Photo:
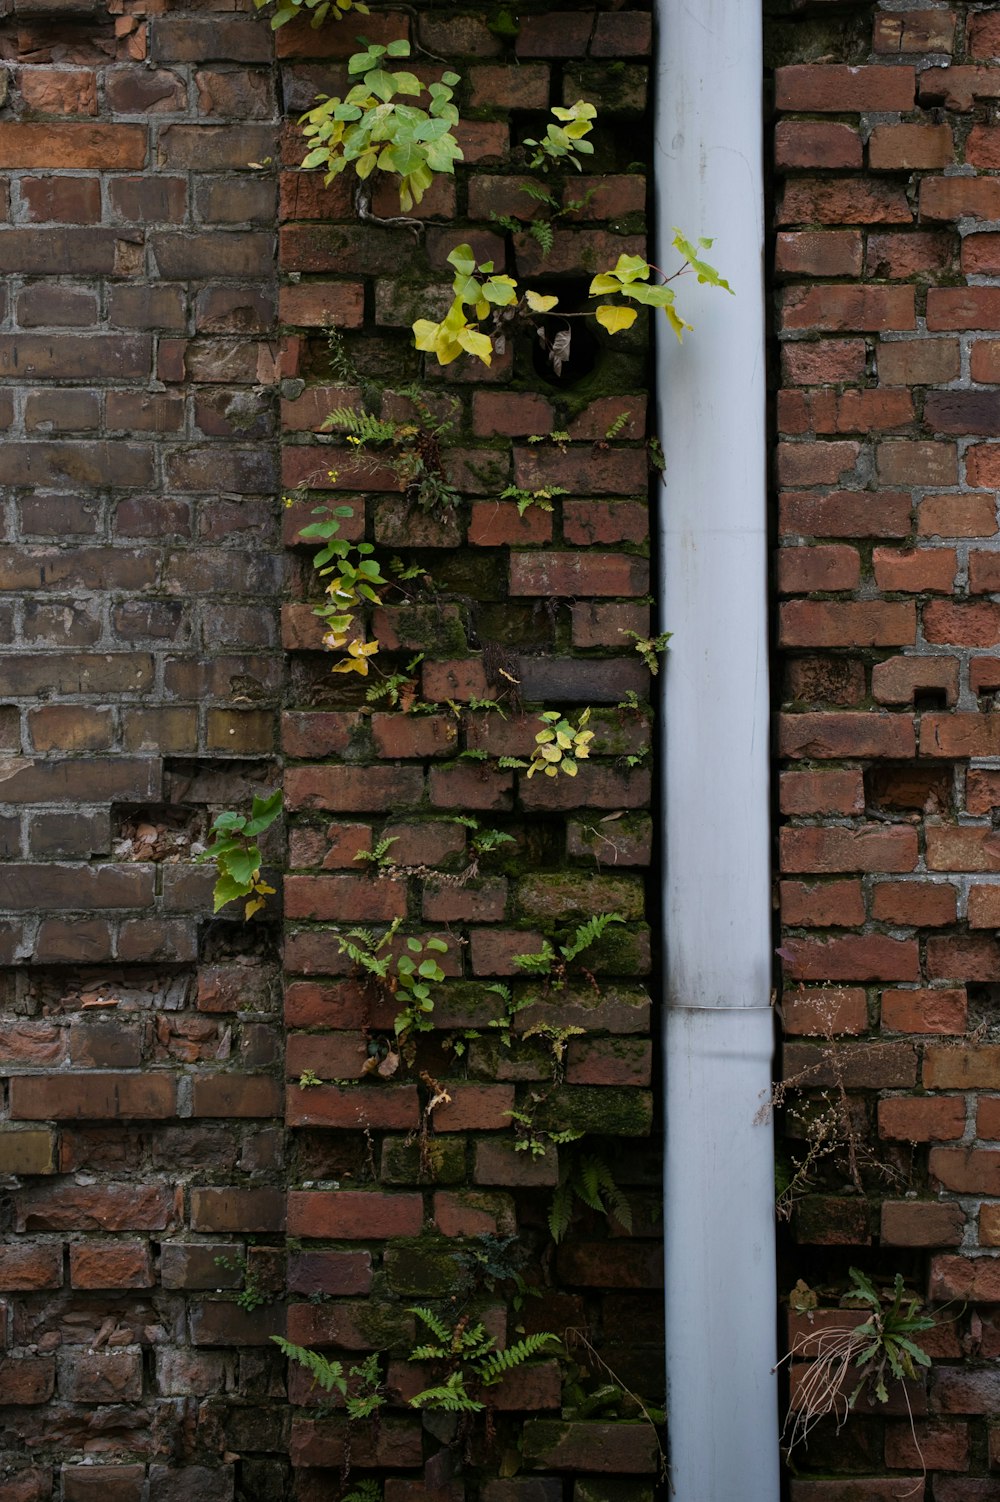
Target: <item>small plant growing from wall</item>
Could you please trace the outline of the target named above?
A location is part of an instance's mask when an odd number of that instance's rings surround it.
[[[243,915],[247,920],[266,906],[266,897],[274,895],[275,890],[261,878],[262,855],[258,839],[275,823],[281,814],[283,798],[280,788],[264,798],[254,796],[249,816],[232,811],[218,815],[211,828],[213,843],[196,857],[200,861],[214,861],[218,872],[213,895],[215,913],[234,900],[247,898]]]

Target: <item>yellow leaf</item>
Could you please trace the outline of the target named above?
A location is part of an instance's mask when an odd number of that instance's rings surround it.
[[[529,290],[524,294],[528,306],[533,312],[544,313],[558,304],[558,298],[554,296],[545,296]]]
[[[612,335],[631,326],[637,318],[636,309],[605,304],[598,307],[595,314],[598,322]]]
[[[263,898],[255,898],[248,901],[245,906],[245,921],[247,921],[257,912],[263,909],[266,905]]]
[[[491,364],[493,349],[492,343],[489,337],[471,328],[468,328],[459,332],[457,338],[460,346],[481,360],[487,367]]]

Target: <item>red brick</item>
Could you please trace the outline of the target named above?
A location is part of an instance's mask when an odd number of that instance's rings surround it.
[[[979,929],[983,928],[996,929],[1000,928],[1000,887],[986,886],[975,886],[970,889],[968,905],[968,920],[970,929]]]
[[[995,1196],[1000,1193],[1000,1151],[961,1147],[936,1147],[931,1149],[929,1157],[929,1174],[943,1188],[965,1194],[984,1194]]]
[[[774,134],[775,164],[779,169],[812,168],[826,169],[847,168],[860,168],[862,164],[862,145],[858,131],[843,123],[806,120],[782,120],[777,123]]]
[[[976,218],[992,220],[1000,216],[1000,181],[982,177],[955,176],[938,178],[923,178],[920,184],[919,212],[921,221],[955,221],[962,218]],[[942,291],[958,289],[930,289]]]
[[[775,265],[778,273],[790,276],[860,276],[862,268],[862,241],[858,230],[817,232],[804,231],[779,234],[776,242]]]
[[[877,358],[880,379],[889,385],[925,385],[940,384],[956,379],[960,369],[960,348],[956,339],[920,339],[882,342],[879,347]]]
[[[881,1022],[884,1030],[915,1033],[963,1033],[968,1018],[965,988],[950,989],[934,989],[885,991],[882,998]],[[951,906],[954,907],[954,890],[946,888],[951,898]],[[894,919],[886,913],[885,921],[907,921]],[[949,918],[937,918],[939,923]]]
[[[817,713],[797,715],[783,715],[780,721],[781,755],[817,759],[853,757],[886,757],[905,759],[915,755],[915,743],[912,718],[908,716],[870,713]]]
[[[103,1230],[162,1231],[176,1222],[181,1206],[181,1192],[172,1185],[156,1182],[139,1183],[104,1183],[97,1185],[58,1184],[44,1188],[23,1189],[15,1195],[15,1225],[18,1232]]]
[[[1000,1097],[990,1096],[980,1096],[977,1103],[976,1126],[976,1132],[979,1137],[988,1140],[1000,1140]]]
[[[285,798],[288,809],[326,809],[353,813],[371,809],[376,811],[416,805],[421,801],[423,790],[423,773],[417,768],[373,767],[303,767],[289,768],[285,778]]]
[[[785,940],[783,946],[788,974],[795,979],[847,981],[876,980],[912,981],[919,978],[919,952],[916,940],[899,940],[877,935],[851,935],[827,940],[791,938]]]
[[[423,1201],[419,1194],[389,1194],[377,1191],[332,1191],[291,1191],[288,1196],[288,1235],[308,1238],[329,1237],[341,1240],[361,1239],[381,1240],[397,1236],[417,1236],[423,1224]]]
[[[906,492],[836,492],[821,494],[785,492],[779,497],[781,535],[810,535],[832,537],[904,537],[909,533],[911,524],[912,498]]]
[[[92,1289],[148,1288],[155,1283],[148,1244],[142,1241],[112,1242],[102,1241],[78,1241],[70,1245],[70,1283],[73,1288]]]
[[[649,590],[649,567],[645,559],[623,554],[579,554],[546,550],[541,553],[513,553],[510,560],[510,586],[512,596],[569,596],[616,597],[641,595]]]
[[[859,602],[817,602],[794,600],[780,608],[780,643],[785,646],[884,646],[913,644],[916,637],[916,619],[914,606],[908,604],[867,601]]]
[[[861,773],[856,771],[819,771],[815,772],[782,772],[780,776],[780,812],[787,814],[832,813],[857,814],[864,812],[864,791]]]
[[[514,1089],[512,1085],[487,1085],[471,1084],[466,1086],[454,1085],[447,1087],[451,1101],[440,1106],[434,1113],[435,1131],[493,1131],[509,1129],[511,1124],[510,1114],[514,1107]]]
[[[781,484],[792,486],[835,485],[848,479],[856,466],[860,453],[860,445],[856,442],[813,442],[779,443],[777,458],[778,479]]]
[[[1000,756],[1000,715],[967,713],[935,714],[924,715],[921,725],[921,755],[944,756],[951,758],[974,756]]]
[[[856,381],[864,378],[866,367],[866,352],[864,339],[843,339],[785,343],[780,351],[785,381],[797,384],[809,385],[827,382]],[[783,239],[791,239],[796,237],[784,235]]]
[[[1000,1077],[1000,1050],[994,1045],[965,1045],[955,1046],[928,1047],[925,1052],[923,1082],[927,1088],[990,1089],[995,1088]]]
[[[979,1241],[981,1246],[1000,1246],[1000,1206],[994,1205],[984,1205],[980,1208],[979,1217]]]
[[[175,1115],[176,1081],[167,1074],[97,1074],[66,1076],[18,1076],[10,1081],[11,1104],[10,1113],[13,1120],[128,1119],[164,1119]]]
[[[295,1127],[334,1127],[357,1131],[364,1122],[379,1130],[406,1130],[418,1126],[420,1113],[416,1087],[412,1085],[389,1086],[376,1089],[334,1085],[326,1085],[304,1089],[296,1085],[288,1088],[286,1099],[286,1124]]]
[[[825,987],[815,990],[786,988],[782,1001],[785,1031],[788,1036],[814,1036],[860,1034],[868,1031],[868,1018],[866,994],[862,988],[844,987]]]
[[[1000,805],[1000,773],[979,769],[970,769],[966,778],[966,810],[971,815],[991,814],[994,808]],[[973,692],[977,691],[977,684],[972,682]],[[979,658],[980,663],[988,660]],[[1000,670],[999,663],[994,671]]]
[[[956,17],[954,12],[937,10],[915,10],[898,14],[882,12],[876,16],[873,41],[874,51],[879,54],[896,55],[902,53],[951,52],[954,40]],[[927,1461],[929,1467],[938,1468],[936,1461]],[[957,1467],[945,1466],[950,1470]]]
[[[61,1244],[36,1242],[27,1244],[9,1244],[0,1247],[0,1291],[30,1291],[61,1287],[63,1279],[63,1250]]]
[[[891,485],[944,486],[957,483],[958,478],[957,451],[954,444],[942,442],[911,442],[899,440],[887,440],[878,444],[877,467],[880,482]]]
[[[991,646],[1000,641],[1000,606],[990,602],[967,604],[950,601],[933,601],[925,607],[923,613],[924,630],[927,641],[962,646]],[[979,590],[988,585],[988,580],[977,583]]]
[[[971,1302],[1000,1303],[1000,1259],[990,1257],[971,1259],[953,1256],[942,1256],[932,1259],[929,1286],[929,1298],[937,1300],[957,1299]],[[960,1384],[965,1374],[959,1369],[953,1371],[953,1376]],[[957,1402],[954,1406],[955,1411],[976,1411]],[[935,1405],[947,1409],[952,1407],[952,1402],[939,1403]],[[936,1379],[936,1383],[941,1380],[940,1374]]]
[[[957,494],[928,496],[920,503],[918,511],[918,534],[928,536],[953,537],[981,537],[994,536],[997,530],[996,507],[993,497]]]
[[[876,585],[881,591],[950,593],[954,585],[957,563],[956,552],[951,549],[929,548],[902,550],[877,547],[872,554]]]
[[[810,548],[783,548],[778,554],[778,591],[784,595],[807,595],[814,590],[857,589],[860,579],[860,561],[856,548],[838,547],[814,547]]]
[[[959,687],[959,661],[955,657],[895,656],[875,665],[872,674],[872,694],[878,702],[884,704],[912,704],[920,691],[941,690],[949,707],[957,702]]]
[[[914,869],[918,856],[916,831],[910,828],[869,825],[856,828],[834,827],[785,827],[780,832],[781,864],[784,871],[830,872],[849,871],[908,871]]]
[[[951,127],[945,124],[935,125],[902,124],[898,125],[877,125],[869,138],[869,164],[874,170],[894,170],[924,168],[942,168],[950,164],[953,158],[954,146]]]
[[[117,170],[142,167],[145,163],[147,150],[147,131],[144,125],[114,125],[90,123],[49,123],[43,124],[6,122],[0,125],[0,157],[7,168],[67,168],[102,170]]]
[[[775,75],[776,109],[784,111],[832,112],[912,110],[914,103],[916,79],[913,68],[870,66],[854,67],[838,64],[798,64],[778,68]]]
[[[782,922],[790,926],[819,927],[853,927],[863,924],[865,919],[865,906],[860,881],[837,881],[819,884],[809,884],[802,882],[781,881],[780,896]]]
[[[914,288],[900,287],[822,285],[788,289],[782,300],[782,326],[787,329],[814,329],[820,331],[908,330],[915,328]],[[963,325],[938,325],[943,328]]]
[[[922,1247],[960,1245],[963,1238],[966,1216],[960,1205],[909,1201],[886,1201],[881,1206],[881,1239],[884,1245]]]
[[[928,1097],[910,1098],[899,1096],[881,1099],[878,1104],[879,1135],[888,1139],[913,1142],[950,1140],[963,1137],[966,1121],[966,1108],[964,1099],[956,1097]]]
[[[954,329],[983,329],[988,331],[997,328],[1000,323],[1000,289],[981,286],[952,288],[929,288],[927,296],[927,326],[930,331]],[[995,185],[1000,189],[1000,181]],[[955,182],[961,179],[948,179]]]
[[[804,178],[787,181],[781,196],[777,218],[778,225],[801,224],[805,225],[824,224],[839,226],[858,224],[912,224],[913,212],[902,187],[883,181],[860,178]],[[938,179],[943,182],[951,182],[955,179]]]
[[[935,938],[927,940],[926,971],[930,980],[992,981],[1000,964],[1000,945],[994,939],[961,935],[951,938]]]
[[[278,1081],[270,1075],[220,1074],[194,1076],[192,1114],[199,1117],[236,1118],[259,1118],[280,1116],[282,1111],[282,1094]]]

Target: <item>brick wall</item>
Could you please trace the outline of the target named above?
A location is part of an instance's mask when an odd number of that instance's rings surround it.
[[[786,1294],[797,1278],[842,1292],[851,1262],[879,1275],[903,1271],[911,1286],[943,1307],[939,1326],[926,1340],[935,1369],[908,1392],[926,1482],[901,1393],[856,1415],[837,1440],[828,1425],[796,1459],[801,1471],[848,1473],[856,1479],[793,1481],[796,1502],[917,1495],[950,1502],[995,1495],[995,1430],[998,1162],[996,1008],[1000,911],[996,714],[997,661],[998,291],[995,90],[1000,15],[995,6],[793,7],[770,27],[775,73],[776,324],[781,342],[777,457],[781,678],[781,872],[787,1073],[800,1075],[799,1105],[807,1116],[824,1085],[852,1118],[857,1170],[853,1176],[846,1146],[819,1167],[796,1204],[782,1274]],[[802,1159],[804,1123],[791,1120],[791,1157]]]
[[[385,1502],[650,1500],[657,1462],[652,1432],[630,1401],[581,1403],[607,1376],[577,1348],[564,1422],[559,1369],[551,1359],[496,1390],[489,1418],[457,1438],[449,1420],[411,1410],[414,1302],[482,1316],[500,1343],[526,1329],[584,1330],[627,1388],[661,1401],[659,1170],[651,1146],[650,946],[643,878],[651,853],[648,674],[621,631],[649,631],[645,335],[597,343],[585,377],[558,386],[536,370],[530,334],[516,335],[494,367],[425,368],[407,328],[448,281],[447,252],[461,240],[572,298],[596,268],[644,245],[648,13],[524,4],[518,26],[473,6],[375,12],[362,26],[373,39],[410,36],[419,72],[459,71],[466,168],[425,200],[425,233],[358,224],[344,189],[303,172],[296,118],[319,90],[338,91],[359,24],[271,31],[247,0],[16,1],[0,30],[10,80],[0,123],[6,214],[0,241],[8,294],[0,340],[0,475],[4,488],[2,700],[3,965],[0,1299],[0,1497],[5,1502],[218,1502],[337,1497],[348,1450],[355,1477],[385,1475]],[[366,682],[332,675],[312,610],[320,589],[299,529],[329,499],[353,507],[343,530],[424,573],[373,613],[383,670],[415,668],[425,714],[365,701]],[[392,1037],[392,1010],[374,1011],[338,949],[337,930],[399,917],[410,934],[438,933],[449,946],[433,1028],[391,1081],[361,1073]],[[266,851],[283,880],[287,1108],[283,1108],[277,904],[250,924],[211,914],[212,874],[189,858],[214,815],[276,785],[284,763],[288,845]],[[462,499],[452,512],[422,515],[386,471],[352,467],[317,431],[333,404],[406,415],[408,382],[454,421],[444,464]],[[594,168],[569,193],[594,192],[585,215],[560,218],[547,262],[530,235],[499,230],[489,215],[538,212],[517,190],[522,136],[540,133],[549,104],[585,96],[600,107]],[[545,1229],[560,1153],[516,1152],[508,1113],[543,1097],[539,1127],[584,1129],[631,1203],[633,1236],[581,1205],[558,1250]],[[523,989],[512,958],[608,909],[626,918],[567,990],[517,1017],[509,1050],[496,1040],[497,981]],[[349,1363],[377,1351],[390,1397],[380,1425],[352,1430],[269,1341],[280,1330]],[[528,779],[495,759],[531,752],[539,709],[594,707],[595,755],[575,779]],[[511,1281],[456,1294],[459,1255],[482,1251],[481,1234],[519,1237],[532,1296],[516,1309]],[[470,881],[470,816],[513,837]],[[566,487],[550,512],[497,499],[509,484]],[[536,1020],[571,1032],[558,1082],[551,1047],[522,1033]],[[380,876],[354,859],[386,836],[396,869]],[[450,1096],[419,1129],[437,1084]]]

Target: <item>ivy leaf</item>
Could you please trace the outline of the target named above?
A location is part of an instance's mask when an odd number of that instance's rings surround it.
[[[473,274],[476,268],[476,262],[474,254],[471,248],[468,244],[463,243],[452,250],[447,257],[447,261],[454,266],[459,273],[467,276]]]
[[[598,322],[603,327],[612,335],[620,331],[631,327],[638,315],[635,309],[631,308],[607,304],[603,304],[596,309],[595,315]]]
[[[525,299],[528,306],[533,312],[544,313],[558,304],[558,296],[545,296],[530,290],[525,293]]]

